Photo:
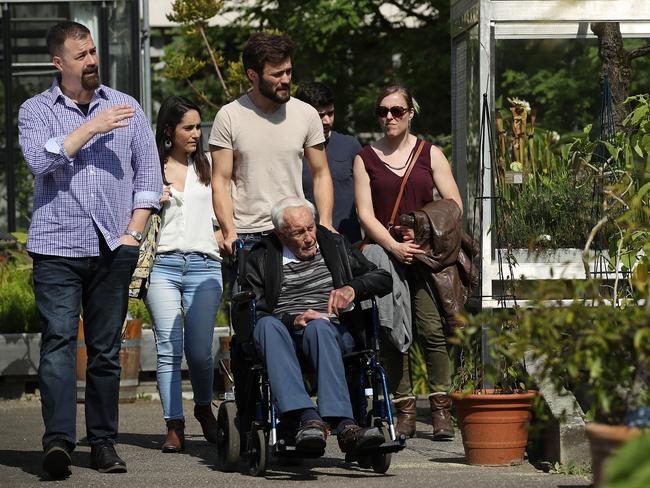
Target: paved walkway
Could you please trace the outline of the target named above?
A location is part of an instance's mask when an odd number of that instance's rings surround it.
[[[128,464],[128,474],[102,475],[89,468],[89,446],[84,442],[83,405],[78,406],[78,431],[82,439],[74,453],[72,476],[66,480],[54,482],[58,485],[76,486],[145,487],[184,487],[205,486],[235,488],[241,487],[252,488],[260,486],[300,486],[295,482],[327,483],[330,488],[347,488],[361,486],[371,488],[421,487],[456,488],[587,487],[590,481],[582,477],[543,473],[529,464],[513,467],[473,467],[465,464],[460,434],[454,442],[432,442],[429,434],[430,426],[423,422],[418,423],[418,437],[408,441],[406,450],[394,455],[391,467],[386,475],[378,475],[369,470],[345,463],[334,438],[330,438],[325,456],[319,459],[306,461],[304,465],[296,467],[285,467],[273,462],[264,478],[255,478],[239,473],[222,473],[214,469],[214,447],[206,443],[201,435],[198,423],[192,418],[187,419],[187,444],[185,453],[178,455],[161,453],[158,448],[164,428],[159,401],[140,400],[132,404],[122,404],[120,411],[120,441],[118,451]],[[41,469],[41,446],[42,424],[39,400],[0,400],[0,487],[27,486],[42,486],[43,481],[48,479]],[[185,402],[185,411],[191,413],[191,402]]]

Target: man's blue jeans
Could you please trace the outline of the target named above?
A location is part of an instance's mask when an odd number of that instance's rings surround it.
[[[42,441],[45,448],[53,439],[65,440],[72,448],[76,442],[76,359],[77,337],[80,312],[83,307],[84,331],[88,357],[86,380],[85,404],[87,439],[91,444],[104,440],[115,440],[117,433],[120,371],[119,354],[121,342],[121,332],[128,305],[128,285],[139,255],[138,247],[121,245],[114,252],[103,246],[98,257],[71,258],[33,254],[33,275],[36,302],[43,325],[39,374],[40,391],[45,431]]]
[[[344,353],[351,352],[354,346],[354,341],[349,331],[343,326],[334,324],[327,320],[313,320],[308,323],[306,328],[291,333],[281,321],[272,316],[265,316],[258,320],[253,333],[256,346],[264,360],[274,397],[277,402],[281,413],[307,408],[313,408],[313,404],[304,386],[298,355],[306,357],[316,372],[318,388],[318,409],[321,417],[337,417],[352,418],[353,416],[342,357]]]
[[[157,348],[157,379],[165,420],[184,419],[181,384],[181,363],[184,349],[196,405],[209,405],[213,398],[213,379],[214,373],[212,345],[216,314],[219,308],[222,291],[221,262],[199,253],[170,252],[157,255],[151,276],[146,302],[152,316]]]

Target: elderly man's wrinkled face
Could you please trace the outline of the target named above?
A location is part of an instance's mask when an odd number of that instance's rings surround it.
[[[283,214],[284,226],[277,231],[278,236],[283,245],[293,252],[297,258],[304,261],[312,259],[317,252],[316,227],[311,211],[307,206],[289,208],[285,209]]]

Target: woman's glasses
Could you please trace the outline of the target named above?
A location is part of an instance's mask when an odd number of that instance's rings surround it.
[[[387,117],[389,111],[394,118],[400,118],[404,116],[410,109],[404,107],[398,106],[394,106],[389,108],[384,106],[380,106],[376,108],[376,116],[383,118]]]

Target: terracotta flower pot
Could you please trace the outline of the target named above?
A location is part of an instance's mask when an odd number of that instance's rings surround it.
[[[628,427],[621,425],[611,425],[593,422],[586,424],[586,434],[589,441],[592,460],[592,464],[593,484],[594,488],[598,486],[603,478],[606,467],[606,459],[610,456],[623,444],[628,440],[641,433],[641,429]]]
[[[531,418],[531,407],[533,399],[538,395],[538,391],[519,392],[508,394],[495,393],[491,390],[486,389],[479,393],[469,394],[455,393],[451,394],[458,416],[465,453],[468,464],[477,465],[489,465],[496,466],[521,464],[524,460],[524,454],[528,438],[528,429]]]

